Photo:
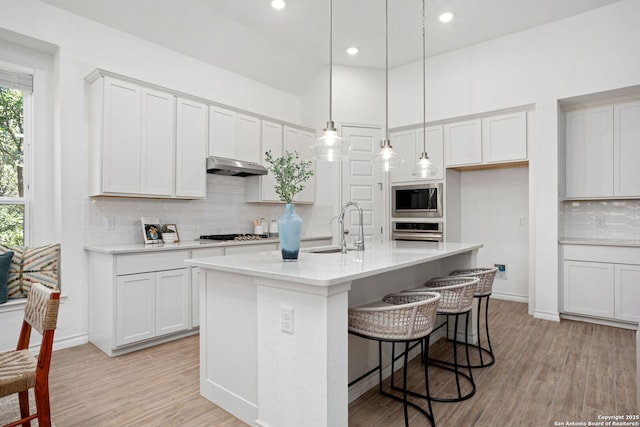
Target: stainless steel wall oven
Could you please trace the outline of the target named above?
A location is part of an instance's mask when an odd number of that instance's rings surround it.
[[[395,240],[422,241],[439,242],[443,242],[443,222],[392,222],[392,239]]]

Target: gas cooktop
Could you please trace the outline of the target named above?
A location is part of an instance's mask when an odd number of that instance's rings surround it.
[[[202,240],[217,240],[226,241],[233,240],[238,241],[255,240],[259,240],[266,237],[266,235],[250,234],[215,234],[213,235],[201,235],[199,239]]]

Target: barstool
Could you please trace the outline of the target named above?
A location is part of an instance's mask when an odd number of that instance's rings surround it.
[[[452,271],[449,275],[458,275],[470,277],[475,277],[480,279],[475,292],[474,297],[477,301],[477,324],[480,325],[482,303],[482,299],[485,299],[485,330],[488,348],[483,348],[481,342],[481,332],[479,327],[478,331],[478,344],[469,344],[478,349],[480,363],[475,365],[469,365],[473,368],[483,368],[491,365],[495,363],[495,357],[492,348],[489,331],[488,306],[494,280],[497,270],[495,267],[488,267],[486,268],[477,268],[463,269]],[[489,355],[489,361],[485,363],[483,357],[483,352]]]
[[[386,396],[403,402],[404,410],[405,426],[409,427],[408,416],[408,406],[411,406],[420,412],[435,426],[429,391],[428,370],[425,363],[425,384],[426,396],[411,391],[412,395],[423,397],[427,400],[428,412],[416,404],[407,400],[407,366],[410,343],[422,340],[430,334],[433,328],[439,303],[442,298],[438,293],[426,292],[410,294],[391,294],[384,297],[381,303],[352,308],[348,312],[348,327],[349,333],[363,338],[377,341],[379,361],[378,366],[351,382],[349,387],[377,370],[379,375],[379,392]],[[403,368],[403,393],[402,398],[384,390],[382,384],[382,342],[397,343],[405,343],[405,348]],[[393,359],[390,366],[393,373]]]
[[[468,338],[469,314],[472,308],[474,293],[479,282],[478,278],[459,276],[448,276],[450,277],[435,278],[428,281],[424,284],[425,288],[421,288],[403,291],[408,294],[426,291],[439,293],[442,297],[437,314],[446,316],[446,321],[437,327],[446,326],[448,335],[449,316],[455,316],[453,350],[454,359],[453,363],[446,361],[434,359],[430,359],[424,363],[454,372],[458,397],[448,398],[433,396],[429,396],[430,400],[442,402],[459,402],[469,398],[475,394],[476,389],[470,364]],[[458,323],[460,315],[465,315],[465,340],[464,340],[467,364],[463,365],[458,362],[458,351],[457,347]],[[471,389],[468,393],[462,394],[460,383],[461,376],[469,382]],[[464,367],[468,367],[468,375],[459,370]]]

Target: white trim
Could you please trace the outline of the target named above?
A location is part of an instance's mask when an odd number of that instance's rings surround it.
[[[502,293],[498,293],[494,292],[491,294],[491,298],[497,299],[499,300],[503,300],[528,304],[529,300],[528,296],[514,294]]]
[[[637,330],[639,329],[639,325],[634,322],[630,322],[620,321],[612,319],[607,319],[592,317],[561,313],[560,316],[561,319],[579,321],[596,324],[609,326],[626,329]]]
[[[53,349],[54,351],[72,347],[80,345],[87,344],[89,341],[88,337],[88,333],[81,333],[76,335],[75,335],[58,339],[54,338],[54,342]]]
[[[9,299],[7,302],[0,305],[0,314],[15,311],[23,311],[26,305],[27,299],[25,296],[24,298],[17,298]],[[68,295],[62,294],[60,298],[60,304],[64,304]]]
[[[535,310],[533,316],[535,318],[539,319],[552,321],[556,322],[560,322],[560,318],[559,313],[552,313]]]

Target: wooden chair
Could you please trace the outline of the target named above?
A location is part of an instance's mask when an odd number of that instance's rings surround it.
[[[31,425],[31,420],[38,419],[39,427],[51,427],[48,381],[54,335],[57,322],[60,292],[48,288],[36,282],[31,288],[27,300],[23,322],[16,351],[0,352],[0,398],[18,392],[21,415],[21,419],[4,426],[13,427],[21,425],[27,427]],[[31,354],[28,349],[32,327],[42,335],[42,340],[38,357]],[[28,392],[30,388],[34,388],[36,405],[36,412],[30,416]]]

